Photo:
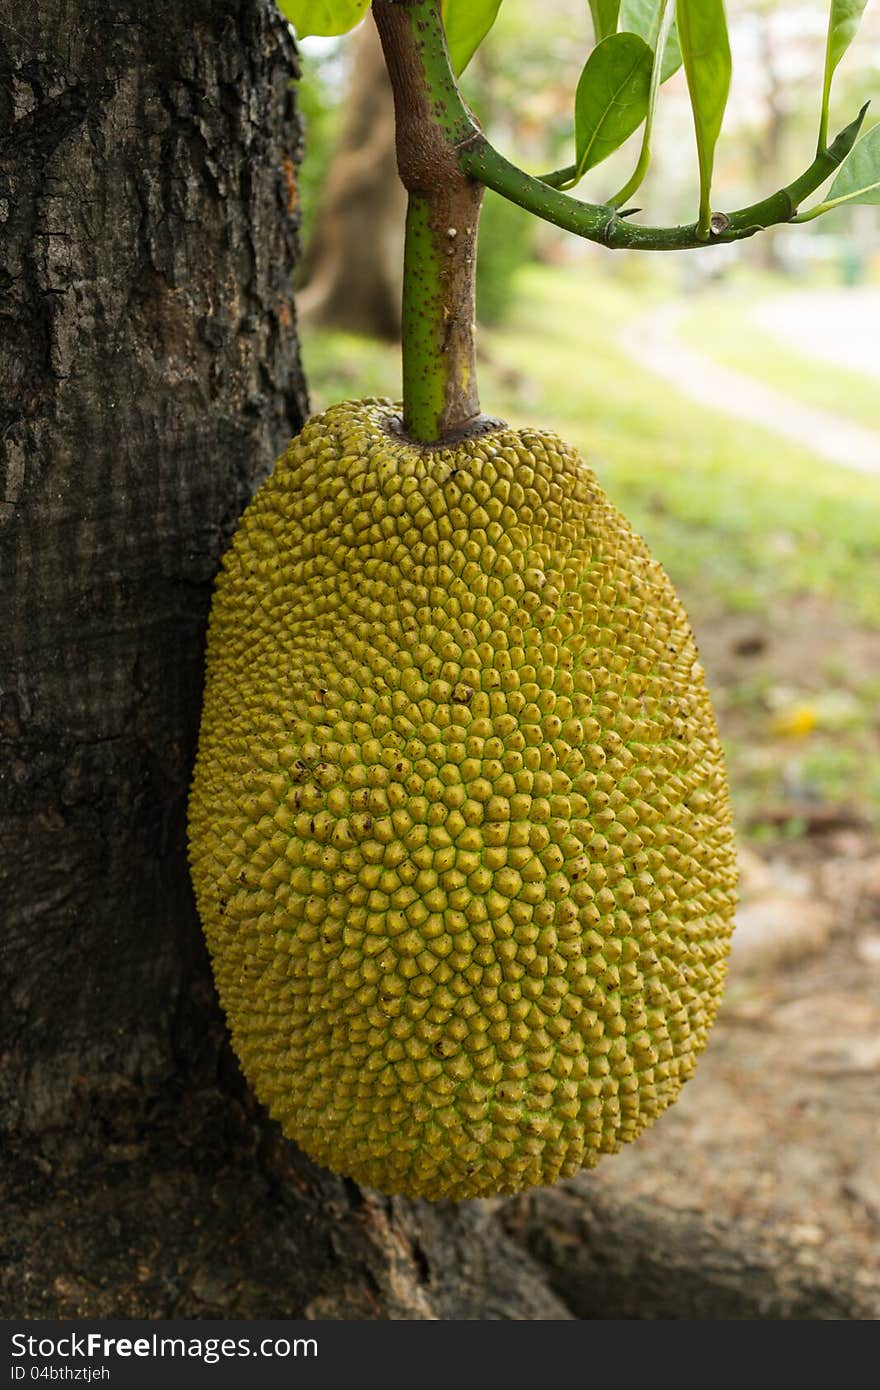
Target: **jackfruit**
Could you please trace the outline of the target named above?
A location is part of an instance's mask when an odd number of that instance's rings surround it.
[[[735,898],[735,862],[725,773],[713,716],[688,621],[670,582],[573,450],[552,434],[497,426],[450,445],[424,446],[405,439],[390,402],[341,403],[309,421],[254,496],[222,565],[210,621],[204,710],[190,806],[190,855],[197,900],[235,1050],[260,1100],[314,1160],[386,1192],[438,1198],[471,1198],[552,1183],[632,1140],[671,1102],[691,1075],[720,1000]]]

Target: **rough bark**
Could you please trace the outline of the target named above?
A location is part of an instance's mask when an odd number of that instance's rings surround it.
[[[298,133],[290,87],[292,50],[267,4],[208,0],[185,7],[131,0],[39,0],[0,28],[0,196],[3,209],[0,366],[3,453],[2,794],[0,806],[5,904],[2,1124],[21,1133],[84,1119],[94,1094],[126,1085],[158,1085],[176,1066],[175,1036],[197,947],[183,847],[184,801],[198,713],[204,621],[219,553],[257,479],[304,416],[305,397],[292,318],[293,202]]]
[[[321,326],[395,340],[400,337],[403,252],[406,198],[397,174],[393,101],[387,71],[374,25],[369,19],[358,29],[352,72],[345,101],[346,123],[330,164],[306,258],[306,285],[299,298],[302,315]]]

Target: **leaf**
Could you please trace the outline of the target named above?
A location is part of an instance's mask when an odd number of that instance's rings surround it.
[[[710,199],[715,150],[722,124],[730,87],[732,64],[725,10],[723,0],[676,0],[678,33],[693,111],[701,184],[699,223],[700,235],[708,239],[711,226],[711,208]]]
[[[653,54],[645,41],[632,33],[620,33],[606,38],[594,49],[586,63],[577,87],[575,106],[575,134],[577,177],[604,160],[634,132],[645,118],[648,110],[653,62]]]
[[[831,186],[826,201],[830,204],[848,203],[880,205],[880,124],[872,128],[855,146]]]
[[[826,61],[831,76],[855,37],[867,0],[832,0],[829,21]]]
[[[354,27],[363,17],[369,6],[370,0],[277,0],[282,14],[294,25],[298,39],[314,35],[333,36],[344,34]]]
[[[636,33],[646,41],[652,50],[656,51],[661,22],[664,14],[664,6],[661,0],[622,0],[620,11],[620,30]],[[666,82],[682,65],[682,57],[674,22],[665,46],[660,82]]]
[[[442,14],[451,63],[456,74],[460,74],[466,67],[478,47],[495,22],[502,0],[442,0]]]
[[[606,38],[616,33],[621,0],[589,0],[597,45]]]
[[[644,180],[650,164],[653,125],[660,87],[662,83],[663,55],[668,52],[669,40],[674,13],[674,0],[657,0],[658,27],[654,36],[654,48],[648,106],[644,127],[642,143],[636,167],[629,181],[610,202],[611,206],[620,207],[634,195]]]
[[[867,0],[831,0],[827,39],[820,136],[820,148],[824,148],[827,141],[830,93],[835,70],[855,37]]]

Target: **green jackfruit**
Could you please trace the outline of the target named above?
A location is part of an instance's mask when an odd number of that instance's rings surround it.
[[[667,578],[571,448],[549,433],[498,427],[450,446],[422,447],[402,437],[392,405],[368,401],[340,405],[309,421],[252,500],[222,567],[211,616],[204,711],[190,808],[191,870],[219,990],[244,1072],[281,1127],[316,1160],[378,1189],[437,1198],[468,1198],[554,1182],[632,1140],[673,1100],[693,1070],[719,1003],[734,907],[735,861],[722,753],[687,617]]]

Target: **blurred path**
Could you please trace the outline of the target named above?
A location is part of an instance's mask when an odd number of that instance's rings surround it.
[[[757,305],[750,316],[758,327],[801,352],[824,362],[880,378],[880,289],[859,287],[851,289],[814,290],[776,296]]]
[[[679,339],[676,327],[686,311],[684,306],[672,304],[630,324],[619,340],[627,353],[637,363],[673,383],[680,392],[709,407],[763,427],[804,446],[813,453],[837,465],[866,473],[880,474],[880,432],[857,425],[841,415],[804,405],[748,376],[711,360]],[[809,344],[802,324],[797,342],[800,350],[810,350],[810,343],[820,344],[825,329],[818,328],[811,297]],[[775,323],[782,323],[783,307],[780,302]],[[860,356],[860,370],[866,369]]]

